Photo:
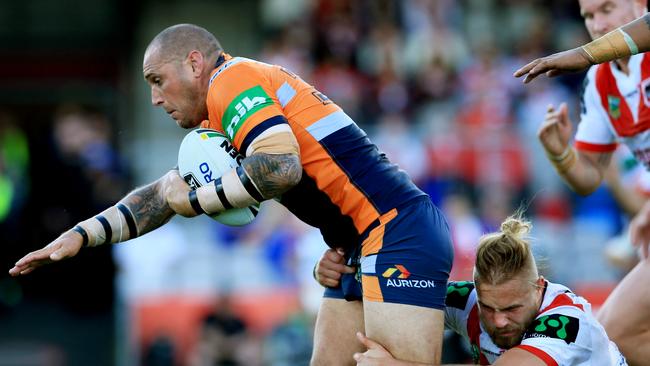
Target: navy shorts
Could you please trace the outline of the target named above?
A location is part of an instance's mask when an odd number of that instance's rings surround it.
[[[349,255],[348,264],[353,265],[359,263],[357,274],[342,275],[340,287],[326,289],[324,297],[369,301],[397,303],[440,309],[444,309],[447,282],[453,259],[453,248],[448,225],[443,215],[438,208],[434,206],[428,197],[424,197],[402,207],[389,211],[383,215],[366,230],[362,236],[363,241],[356,252]]]

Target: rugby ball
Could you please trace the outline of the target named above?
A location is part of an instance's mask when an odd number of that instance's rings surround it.
[[[178,156],[178,166],[180,174],[190,187],[194,190],[211,182],[220,177],[227,171],[240,165],[243,158],[234,147],[224,134],[212,129],[196,129],[188,133],[184,138],[180,146]],[[246,208],[233,208],[220,213],[208,216],[221,223],[231,226],[242,226],[251,222],[256,216],[259,210],[259,205],[253,205]]]

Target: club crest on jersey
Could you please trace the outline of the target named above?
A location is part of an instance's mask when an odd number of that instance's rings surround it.
[[[531,338],[554,338],[563,340],[568,344],[576,341],[579,330],[579,319],[570,316],[559,314],[550,314],[537,318],[524,334],[524,339]]]
[[[613,119],[617,119],[621,116],[620,105],[621,101],[619,97],[611,95],[608,95],[607,100],[608,98],[608,108],[609,114]]]
[[[239,129],[250,116],[255,112],[273,103],[271,99],[261,86],[256,86],[247,90],[246,90],[233,99],[226,109],[222,118],[222,126],[228,137],[232,140]]]
[[[445,302],[445,306],[452,307],[463,310],[466,306],[470,295],[475,286],[473,282],[469,281],[450,281],[447,286],[447,290]]]

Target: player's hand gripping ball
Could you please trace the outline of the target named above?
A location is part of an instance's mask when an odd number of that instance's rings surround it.
[[[178,156],[179,173],[193,190],[210,183],[227,171],[240,165],[243,158],[222,133],[211,129],[197,129],[188,133],[181,143]],[[234,208],[209,216],[215,220],[229,226],[242,226],[251,222],[256,216],[259,210],[259,205],[252,205],[246,208]]]

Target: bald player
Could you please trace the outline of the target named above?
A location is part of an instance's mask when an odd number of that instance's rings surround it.
[[[191,217],[204,213],[215,214],[233,207],[242,208],[273,198],[277,199],[303,221],[320,229],[326,243],[332,248],[342,251],[347,259],[362,263],[363,301],[346,301],[341,292],[331,292],[323,301],[318,315],[312,365],[353,365],[352,354],[363,349],[355,340],[355,332],[361,330],[381,342],[399,358],[416,362],[439,363],[444,323],[443,312],[447,280],[453,256],[448,226],[442,214],[404,172],[391,163],[369,140],[364,131],[329,98],[285,68],[227,54],[213,35],[203,28],[187,23],[166,28],[152,40],[144,53],[143,75],[151,89],[152,105],[162,107],[181,128],[212,128],[224,133],[244,157],[241,167],[228,171],[211,184],[192,191],[174,169],[156,181],[133,191],[114,206],[70,229],[44,248],[26,255],[9,271],[13,275],[28,274],[41,265],[73,256],[83,247],[123,241],[155,229],[165,223],[175,214]]]

